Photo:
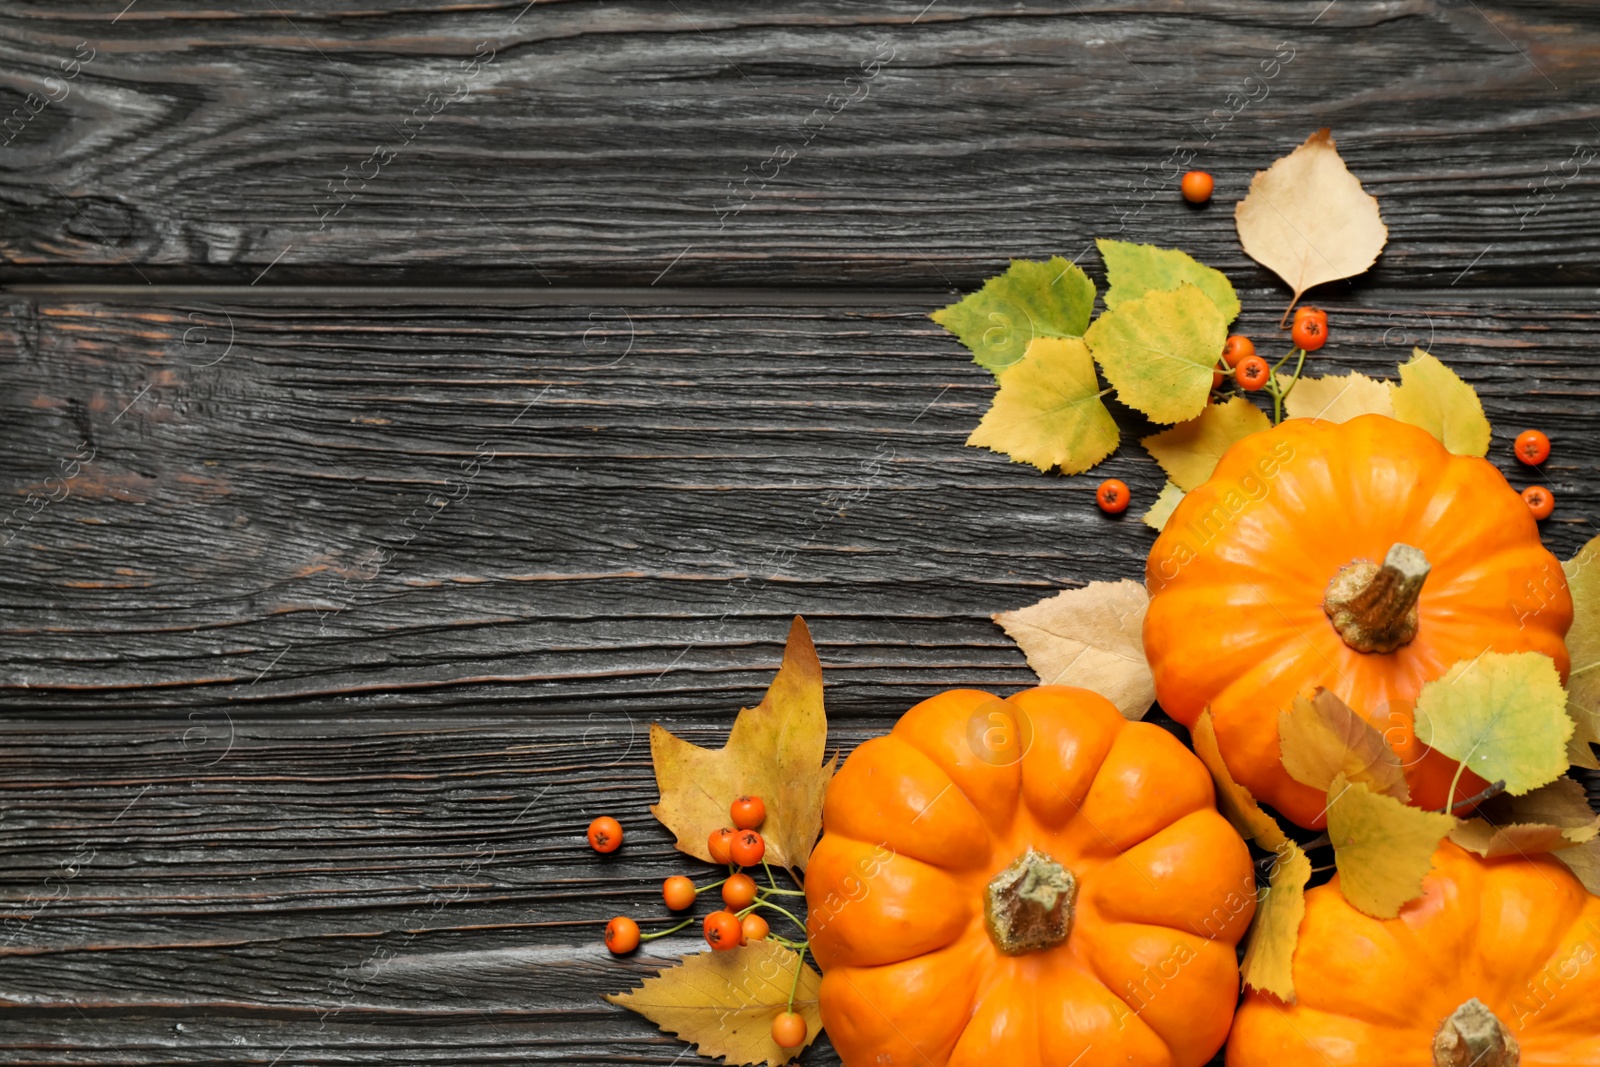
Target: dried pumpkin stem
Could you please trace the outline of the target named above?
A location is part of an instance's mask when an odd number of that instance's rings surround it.
[[[1071,932],[1078,881],[1071,872],[1041,851],[1030,848],[991,880],[985,890],[985,920],[991,940],[1003,954],[1018,955],[1049,949],[1065,941]]]
[[[1476,997],[1465,1002],[1441,1023],[1434,1036],[1432,1054],[1434,1067],[1517,1067],[1520,1063],[1520,1046],[1505,1025]]]
[[[1408,643],[1415,637],[1418,626],[1418,600],[1431,566],[1421,550],[1403,543],[1396,543],[1389,550],[1381,565],[1369,560],[1356,560],[1342,568],[1328,585],[1323,606],[1335,629],[1350,648],[1360,652],[1390,653]]]

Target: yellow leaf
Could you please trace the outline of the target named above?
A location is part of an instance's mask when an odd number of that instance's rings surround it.
[[[1415,729],[1418,739],[1443,754],[1461,762],[1487,781],[1505,780],[1507,792],[1518,796],[1554,780],[1567,770],[1567,744],[1574,727],[1565,710],[1567,698],[1553,660],[1537,652],[1502,653],[1486,652],[1455,664],[1439,678],[1424,684],[1415,702]]]
[[[1081,338],[1040,338],[1033,339],[1021,360],[997,371],[998,389],[987,412],[965,443],[1010,455],[1014,462],[1029,463],[1044,472],[1056,467],[1069,474],[1088,470],[1113,452],[1119,440],[1119,429],[1101,399],[1102,393],[1088,350]]]
[[[821,977],[791,950],[769,939],[724,951],[710,951],[684,957],[681,964],[645,980],[640,987],[624,993],[606,995],[604,999],[638,1013],[697,1048],[701,1056],[724,1057],[729,1064],[777,1066],[788,1062],[813,1041],[823,1028],[818,1003]],[[782,1049],[771,1037],[772,1020],[786,1009],[797,965],[801,970],[793,1008],[807,1020],[807,1040],[795,1049]]]
[[[1285,401],[1287,417],[1318,419],[1338,424],[1363,414],[1375,413],[1391,417],[1395,415],[1389,384],[1352,371],[1348,374],[1300,379],[1291,386],[1289,376],[1279,374],[1278,381],[1279,389],[1290,388]]]
[[[1600,833],[1600,819],[1590,807],[1583,787],[1571,778],[1563,777],[1550,784],[1521,797],[1503,795],[1494,798],[1479,808],[1479,816],[1460,825],[1450,834],[1456,843],[1489,858],[1511,855],[1528,855],[1571,848],[1595,839]]]
[[[1198,417],[1146,438],[1141,442],[1166,472],[1173,483],[1186,492],[1195,489],[1209,478],[1221,456],[1233,444],[1244,437],[1272,428],[1269,417],[1243,397],[1237,395],[1222,403],[1208,404]]]
[[[823,794],[838,758],[823,766],[827,727],[823,704],[821,668],[804,619],[794,618],[781,667],[759,706],[740,710],[723,749],[705,749],[676,737],[657,723],[651,727],[651,751],[661,800],[649,809],[676,837],[679,850],[711,863],[707,842],[710,832],[728,825],[730,803],[742,794],[762,796],[767,814],[761,830],[770,864],[803,868],[820,831]]]
[[[1593,839],[1579,846],[1554,853],[1554,857],[1564,863],[1574,874],[1591,894],[1600,895],[1600,839]]]
[[[1297,697],[1291,712],[1279,712],[1280,749],[1285,770],[1296,780],[1324,792],[1329,789],[1337,775],[1368,784],[1374,791],[1408,803],[1410,796],[1400,759],[1378,731],[1333,693],[1320,687],[1311,698]]]
[[[1169,480],[1163,487],[1153,505],[1141,518],[1144,523],[1159,532],[1164,528],[1171,515],[1186,494]]]
[[[1065,591],[1025,608],[997,614],[992,617],[1021,648],[1042,684],[1073,685],[1105,695],[1130,720],[1142,719],[1155,700],[1154,682],[1142,645],[1142,628],[1149,597],[1141,584],[1125,579],[1115,582],[1093,582],[1083,588]]]
[[[1260,893],[1241,968],[1241,974],[1247,986],[1272,994],[1285,1003],[1295,1003],[1292,964],[1300,926],[1305,914],[1304,889],[1312,873],[1309,857],[1292,841],[1286,839],[1276,851],[1268,888]]]
[[[1294,301],[1315,285],[1360,274],[1372,266],[1387,241],[1387,230],[1380,217],[1378,204],[1347,169],[1327,128],[1312,134],[1299,148],[1254,177],[1245,198],[1235,208],[1236,227],[1245,252],[1284,280],[1294,290]]]
[[[1110,310],[1151,290],[1171,290],[1188,281],[1199,288],[1218,306],[1226,322],[1232,322],[1240,312],[1240,303],[1230,281],[1219,271],[1200,263],[1182,251],[1143,244],[1136,244],[1101,238],[1095,242],[1106,268],[1109,288],[1104,297],[1105,307]]]
[[[1412,359],[1399,367],[1402,384],[1392,387],[1394,413],[1399,420],[1425,429],[1443,443],[1448,450],[1456,454],[1483,457],[1488,452],[1491,430],[1476,391],[1436,358],[1421,349],[1414,349]]]
[[[1360,911],[1382,920],[1396,917],[1403,906],[1421,894],[1423,880],[1431,868],[1431,857],[1440,842],[1458,823],[1453,816],[1411,807],[1393,798],[1370,790],[1364,782],[1350,782],[1339,774],[1329,791],[1328,834],[1334,847],[1340,888],[1347,900]]]
[[[1600,743],[1600,536],[1592,539],[1563,565],[1573,605],[1573,622],[1565,640],[1572,664],[1569,675],[1567,711],[1575,724],[1574,736],[1569,746],[1569,760],[1574,765],[1600,771],[1600,763],[1590,745]],[[1530,612],[1540,610],[1553,595],[1554,590],[1531,590]]]
[[[1160,423],[1176,423],[1199,416],[1207,405],[1214,369],[1226,337],[1226,321],[1215,303],[1201,290],[1187,281],[1174,290],[1152,290],[1103,314],[1090,325],[1083,337],[1122,401]]]
[[[1263,810],[1247,789],[1234,781],[1220,752],[1210,711],[1205,709],[1191,733],[1194,750],[1211,773],[1217,789],[1217,807],[1242,836],[1256,841],[1262,848],[1282,854],[1283,844],[1289,840],[1276,821]]]

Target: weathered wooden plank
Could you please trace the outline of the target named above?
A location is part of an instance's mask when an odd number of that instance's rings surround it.
[[[1399,0],[1075,1],[1026,5],[960,0],[882,6],[794,2],[778,8],[691,3],[270,5],[243,13],[189,0],[106,0],[95,15],[54,5],[11,6],[0,21],[0,280],[232,281],[627,284],[970,286],[1013,256],[1078,255],[1096,234],[1182,245],[1260,285],[1269,279],[1239,253],[1230,213],[1250,175],[1325,123],[1384,208],[1393,239],[1371,282],[1413,286],[1594,283],[1600,276],[1592,75],[1600,53],[1600,20],[1582,4]],[[1218,175],[1217,201],[1197,213],[1177,198],[1175,176],[1192,160]]]

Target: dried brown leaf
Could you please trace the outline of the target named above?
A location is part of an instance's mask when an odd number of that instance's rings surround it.
[[[1366,782],[1374,791],[1408,803],[1410,798],[1401,760],[1378,731],[1333,693],[1320,687],[1311,698],[1296,698],[1293,711],[1279,713],[1280,748],[1285,769],[1294,779],[1324,792],[1328,790],[1336,777],[1342,774],[1349,780]]]
[[[996,614],[992,617],[1021,648],[1042,684],[1072,685],[1095,691],[1114,703],[1126,718],[1140,720],[1155,701],[1154,681],[1143,648],[1142,629],[1149,598],[1142,584],[1125,579],[1115,582],[1093,582],[1080,589],[1065,591],[1025,608]]]

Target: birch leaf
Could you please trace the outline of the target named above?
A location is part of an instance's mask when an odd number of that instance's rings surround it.
[[[1292,153],[1274,162],[1268,170],[1255,174],[1245,198],[1235,208],[1236,227],[1245,252],[1284,280],[1294,292],[1294,301],[1315,285],[1361,274],[1372,266],[1388,238],[1376,199],[1365,192],[1339,155],[1328,128],[1315,132]]]
[[[1155,700],[1154,681],[1143,649],[1142,628],[1149,597],[1142,584],[1126,579],[1115,582],[1093,582],[1080,589],[1065,591],[1025,608],[997,614],[992,617],[1020,647],[1043,685],[1064,684],[1089,689],[1106,697],[1130,720],[1142,719]]]
[[[1600,763],[1590,745],[1600,743],[1600,536],[1592,539],[1563,565],[1573,606],[1573,622],[1565,640],[1571,658],[1567,710],[1576,725],[1568,756],[1573,765],[1600,770]],[[1554,595],[1553,590],[1533,591],[1535,611]]]
[[[1288,417],[1317,419],[1339,423],[1364,414],[1375,413],[1395,418],[1395,411],[1389,384],[1358,373],[1301,379],[1294,383],[1285,401],[1285,410]],[[1289,388],[1290,378],[1280,373],[1277,380],[1280,388]]]
[[[1186,494],[1169,480],[1163,487],[1153,505],[1141,518],[1144,523],[1159,532],[1164,528],[1171,515]]]
[[[1195,285],[1215,303],[1227,323],[1231,323],[1240,313],[1240,303],[1233,287],[1222,272],[1200,263],[1182,251],[1107,239],[1097,239],[1096,243],[1106,267],[1108,288],[1104,298],[1105,308],[1111,310],[1152,290],[1173,290],[1186,282]]]
[[[1161,423],[1176,423],[1199,416],[1206,406],[1211,387],[1212,372],[1226,337],[1226,320],[1211,299],[1193,284],[1185,283],[1175,290],[1151,291],[1104,313],[1088,329],[1084,338],[1122,402]]]
[[[684,957],[680,965],[663,970],[632,991],[606,995],[604,999],[638,1013],[695,1047],[701,1056],[725,1057],[727,1063],[745,1065],[763,1064],[776,1067],[794,1058],[821,1033],[822,1022],[818,1005],[821,977],[813,968],[802,964],[795,952],[769,939],[725,951],[709,951]],[[797,966],[801,967],[793,1008],[807,1021],[807,1040],[795,1049],[783,1049],[771,1037],[772,1020],[785,1010]]]
[[[711,832],[728,824],[728,807],[739,795],[754,794],[764,798],[767,814],[761,828],[770,862],[776,866],[803,867],[820,832],[823,794],[838,758],[824,766],[827,726],[823,703],[821,668],[805,621],[796,616],[789,632],[782,665],[759,706],[739,711],[724,748],[707,749],[682,740],[658,724],[651,726],[651,752],[661,799],[649,809],[677,837],[676,848],[702,860],[713,862],[706,842]]]
[[[1224,403],[1208,404],[1198,417],[1146,438],[1141,442],[1167,473],[1172,483],[1186,492],[1195,489],[1209,478],[1221,456],[1237,441],[1251,434],[1272,428],[1269,417],[1244,397],[1235,395]]]
[[[1243,837],[1256,841],[1262,848],[1282,854],[1285,842],[1291,843],[1277,822],[1263,810],[1247,789],[1233,779],[1220,752],[1210,708],[1203,711],[1191,733],[1194,751],[1210,771],[1217,790],[1217,808]]]
[[[1423,879],[1432,867],[1432,856],[1439,843],[1458,823],[1452,816],[1408,806],[1394,798],[1371,791],[1364,782],[1350,782],[1340,774],[1329,789],[1328,832],[1335,851],[1339,885],[1346,899],[1357,909],[1378,919],[1396,918],[1401,907],[1421,894]]]
[[[1241,975],[1246,985],[1273,995],[1283,1002],[1292,1004],[1296,1000],[1292,965],[1300,926],[1305,914],[1305,887],[1312,874],[1311,861],[1295,842],[1286,839],[1277,851],[1268,888],[1260,894],[1241,967]]]
[[[1421,349],[1414,349],[1412,359],[1398,368],[1402,381],[1399,386],[1392,386],[1394,414],[1398,419],[1425,429],[1443,443],[1448,450],[1456,454],[1484,457],[1490,444],[1491,429],[1475,390],[1436,358]]]
[[[965,443],[1009,455],[1014,462],[1027,463],[1045,472],[1056,467],[1068,474],[1083,472],[1109,456],[1119,443],[1120,431],[1101,399],[1102,392],[1087,348],[1080,338],[1038,338],[1030,343],[1024,358],[998,372],[998,389],[987,412]]]
[[[982,289],[930,315],[974,353],[974,361],[995,372],[1022,359],[1030,342],[1038,337],[1075,337],[1083,335],[1091,316],[1096,295],[1094,284],[1080,268],[1058,256],[1045,262],[1013,260],[1005,273],[988,279]]]
[[[1471,660],[1458,662],[1437,679],[1423,685],[1415,703],[1416,732],[1419,740],[1471,769],[1487,781],[1505,780],[1508,794],[1525,794],[1557,778],[1567,770],[1567,744],[1575,729],[1565,710],[1567,698],[1553,660],[1536,652],[1504,653],[1486,652]]]
[[[1584,788],[1571,778],[1564,777],[1521,797],[1501,795],[1479,807],[1479,817],[1463,822],[1450,836],[1458,844],[1488,858],[1512,855],[1529,855],[1572,848],[1593,840],[1600,834],[1600,819],[1589,805]]]
[[[1564,863],[1580,881],[1589,893],[1600,896],[1600,839],[1593,839],[1581,845],[1554,853],[1554,857]]]
[[[1411,799],[1400,759],[1378,731],[1333,693],[1320,687],[1311,698],[1297,697],[1292,711],[1279,713],[1280,744],[1284,768],[1293,778],[1320,791],[1327,791],[1341,774],[1349,781],[1364,782],[1377,792],[1407,803]]]

